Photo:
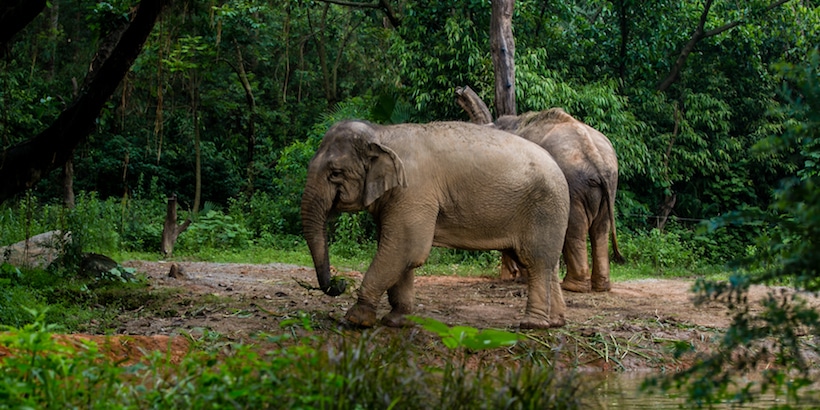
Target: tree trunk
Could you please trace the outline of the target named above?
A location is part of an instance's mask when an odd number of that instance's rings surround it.
[[[325,35],[327,19],[327,15],[330,4],[325,4],[322,14],[319,28],[316,30],[315,39],[319,61],[323,79],[323,85],[325,93],[325,97],[330,107],[336,100],[335,88],[332,87],[331,80],[331,74],[329,65],[327,59],[327,53],[325,45]],[[308,21],[312,28],[310,13],[308,13]]]
[[[199,94],[199,84],[197,72],[193,72],[191,81],[193,89],[192,90],[192,102],[194,137],[195,159],[195,192],[192,212],[196,215],[200,209],[201,193],[202,180],[201,167],[201,138],[198,112]]]
[[[175,243],[179,235],[188,228],[192,220],[189,218],[181,225],[177,225],[177,198],[175,194],[168,198],[167,199],[167,207],[162,236],[161,247],[161,251],[164,257],[171,257]]]
[[[256,111],[256,106],[254,94],[246,73],[244,60],[238,42],[235,40],[234,42],[237,54],[237,74],[244,90],[249,109],[247,132],[247,181],[246,194],[249,199],[252,194],[254,183],[254,163],[256,139],[255,131]]]
[[[674,192],[669,195],[665,196],[664,200],[660,207],[659,211],[659,215],[656,226],[658,230],[663,231],[664,228],[669,216],[674,208],[676,201],[676,195]]]
[[[63,167],[77,145],[94,129],[96,120],[103,106],[109,99],[141,51],[144,44],[152,30],[158,16],[166,5],[167,0],[141,0],[134,16],[113,48],[98,69],[88,74],[92,78],[81,92],[79,97],[66,109],[58,117],[51,125],[39,134],[30,139],[6,149],[0,155],[0,202],[32,187],[54,169]],[[0,34],[7,29],[2,27]]]
[[[63,202],[65,207],[72,210],[75,206],[75,196],[73,188],[73,178],[74,174],[73,163],[73,152],[64,165],[62,174],[63,190]]]
[[[10,47],[10,43],[13,36],[24,28],[32,21],[46,8],[47,0],[9,0],[0,3],[0,57],[5,57]]]
[[[512,29],[512,18],[514,7],[514,0],[493,0],[490,33],[491,50],[495,76],[495,103],[497,116],[517,114],[515,96],[515,76],[514,57],[515,47]]]
[[[487,106],[469,86],[463,86],[465,87],[460,87],[455,90],[456,98],[457,103],[466,111],[472,123],[483,125],[489,124],[493,122],[491,114]]]

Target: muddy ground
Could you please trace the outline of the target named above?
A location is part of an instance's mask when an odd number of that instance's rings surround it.
[[[195,262],[174,262],[182,268],[183,278],[169,277],[172,262],[129,261],[122,264],[145,274],[155,291],[171,290],[170,296],[160,303],[156,302],[122,313],[117,334],[129,335],[128,344],[152,344],[158,338],[195,340],[209,331],[233,341],[249,341],[260,332],[275,334],[283,332],[281,322],[307,313],[316,333],[325,334],[361,331],[346,324],[343,313],[355,302],[355,292],[350,290],[336,298],[323,295],[321,291],[305,289],[298,281],[316,285],[313,268],[281,264],[256,265]],[[571,361],[577,365],[606,370],[667,370],[686,366],[686,362],[674,359],[669,351],[676,341],[687,341],[702,349],[709,349],[729,322],[726,310],[716,303],[695,307],[691,299],[692,280],[676,279],[649,279],[614,283],[612,292],[585,294],[565,292],[567,306],[567,327],[555,330],[526,332],[532,340],[545,341],[551,346],[563,343],[572,353]],[[525,284],[484,277],[432,276],[416,276],[416,314],[454,325],[514,330],[523,315],[526,300]],[[362,276],[361,271],[339,272],[358,285]],[[758,286],[750,291],[753,299],[762,297],[767,290]],[[389,307],[385,296],[379,314],[385,314]],[[187,344],[178,342],[175,348],[182,354]],[[181,339],[172,336],[189,335]]]

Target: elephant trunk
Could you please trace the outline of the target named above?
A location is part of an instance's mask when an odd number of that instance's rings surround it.
[[[339,296],[344,290],[339,291],[338,286],[333,286],[331,279],[328,246],[326,224],[332,205],[332,199],[328,199],[326,195],[322,195],[307,186],[302,198],[301,213],[303,228],[303,233],[313,259],[319,285],[322,291],[331,296]]]

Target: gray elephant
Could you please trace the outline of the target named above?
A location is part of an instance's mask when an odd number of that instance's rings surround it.
[[[602,133],[574,118],[558,107],[546,111],[525,113],[519,116],[502,116],[495,121],[495,127],[516,134],[545,148],[554,158],[566,177],[570,192],[570,215],[563,253],[567,268],[567,273],[562,284],[562,289],[575,292],[606,291],[611,290],[608,239],[611,235],[614,261],[623,261],[617,242],[614,213],[614,206],[618,180],[618,166],[616,154],[611,143]],[[587,254],[587,233],[590,237],[592,256],[592,272],[590,272]]]
[[[414,269],[424,264],[432,246],[479,250],[499,250],[528,270],[528,298],[521,328],[545,328],[565,325],[565,305],[558,277],[558,266],[569,214],[569,194],[565,177],[551,156],[537,145],[508,133],[468,123],[453,122],[380,126],[361,121],[343,121],[329,129],[310,163],[301,208],[304,235],[312,255],[320,288],[333,297],[343,291],[330,278],[326,226],[328,218],[336,211],[351,212],[365,209],[373,215],[378,227],[378,249],[360,285],[357,303],[346,312],[347,321],[366,327],[375,325],[377,305],[386,290],[392,310],[381,320],[387,326],[406,325],[404,316],[412,312],[414,301]]]

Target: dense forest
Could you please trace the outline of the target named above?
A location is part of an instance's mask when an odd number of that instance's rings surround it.
[[[453,98],[456,87],[468,85],[493,107],[493,69],[489,44],[490,1],[389,1],[369,2],[232,0],[228,1],[172,1],[159,16],[141,52],[95,121],[92,132],[79,143],[65,166],[48,174],[28,193],[42,202],[72,201],[73,192],[93,193],[100,198],[161,198],[176,193],[184,210],[246,209],[256,236],[300,233],[298,210],[306,163],[330,122],[353,116],[381,123],[468,120]],[[767,207],[780,180],[812,160],[799,152],[763,148],[759,142],[784,130],[782,65],[806,63],[812,47],[820,43],[820,13],[813,1],[749,1],[635,2],[625,1],[515,2],[514,16],[516,97],[519,112],[559,107],[608,135],[619,155],[620,175],[617,209],[619,224],[626,232],[664,226],[670,216],[683,227],[743,207]],[[55,122],[84,89],[107,42],[134,14],[139,1],[52,1],[21,31],[3,44],[0,75],[2,149],[27,141]],[[743,229],[717,230],[702,241],[718,260],[742,251],[754,234]]]
[[[383,124],[471,119],[456,101],[456,90],[468,85],[497,117],[510,106],[495,102],[497,87],[491,30],[492,2],[481,0],[112,0],[0,0],[0,247],[52,229],[72,231],[57,263],[46,269],[19,269],[7,263],[10,251],[0,254],[0,325],[31,326],[24,310],[33,305],[37,324],[54,318],[74,325],[107,315],[105,281],[82,276],[79,257],[85,252],[124,253],[175,260],[162,242],[163,229],[176,231],[181,258],[208,260],[209,251],[304,249],[299,211],[308,162],[331,123],[355,117]],[[733,322],[708,355],[699,355],[690,368],[653,383],[667,389],[689,380],[689,404],[715,404],[727,395],[740,404],[755,394],[732,378],[734,373],[760,376],[763,393],[770,384],[794,398],[816,377],[820,313],[784,289],[820,293],[820,197],[820,4],[813,0],[689,1],[517,1],[513,3],[515,109],[519,114],[559,107],[607,135],[617,151],[620,172],[615,212],[628,267],[649,278],[674,273],[692,280],[696,303],[725,305]],[[370,261],[374,243],[374,223],[364,213],[340,216],[331,229],[334,256]],[[102,278],[115,279],[114,310],[140,312],[139,297],[160,298],[117,262]],[[752,284],[779,285],[754,307],[746,296]],[[498,253],[453,253],[496,270]],[[695,352],[694,345],[677,341],[674,358]],[[118,315],[94,321],[107,334]],[[299,320],[308,331],[312,319],[305,314]],[[36,396],[23,390],[22,400]]]

